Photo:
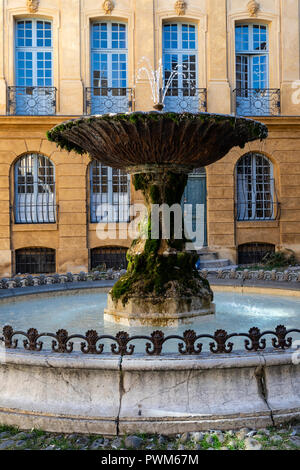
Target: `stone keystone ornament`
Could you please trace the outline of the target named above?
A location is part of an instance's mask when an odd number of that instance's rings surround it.
[[[251,17],[256,17],[258,12],[260,9],[260,5],[257,1],[253,0],[250,0],[247,5],[248,10]]]
[[[36,13],[38,11],[39,7],[39,0],[27,0],[27,8],[30,13]]]
[[[105,12],[106,16],[107,15],[111,14],[113,10],[115,7],[115,6],[112,0],[105,0],[103,3],[103,8]]]
[[[174,6],[175,9],[178,16],[182,16],[184,15],[187,8],[187,6],[186,2],[181,0],[177,0]]]

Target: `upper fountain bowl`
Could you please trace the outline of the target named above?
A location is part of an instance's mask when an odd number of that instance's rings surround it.
[[[83,117],[60,124],[48,132],[48,139],[56,143],[61,148],[81,154],[87,153],[93,158],[108,166],[134,172],[137,167],[145,167],[153,165],[172,167],[174,172],[178,168],[192,169],[207,166],[221,159],[235,146],[244,147],[247,142],[266,138],[268,134],[267,126],[253,120],[226,115],[203,113],[162,113],[153,111],[148,113],[140,112]]]

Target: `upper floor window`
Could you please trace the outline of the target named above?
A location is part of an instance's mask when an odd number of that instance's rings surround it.
[[[196,25],[180,23],[163,24],[163,49],[164,85],[167,90],[165,101],[166,110],[178,112],[182,111],[199,112],[199,99],[197,85],[197,54],[198,54]]]
[[[91,91],[90,89],[91,111],[92,114],[101,114],[111,112],[124,112],[128,111],[128,92],[127,88],[128,84],[127,49],[127,28],[126,24],[111,22],[97,22],[92,24],[91,31]]]
[[[17,21],[16,26],[15,51],[15,113],[27,115],[41,115],[54,114],[55,110],[55,92],[53,88],[53,65],[52,22],[38,19],[28,19]]]
[[[129,222],[130,187],[130,177],[124,172],[122,170],[114,169],[104,165],[97,161],[93,161],[90,165],[90,214],[92,223],[100,222],[104,223],[117,222]]]
[[[28,224],[53,223],[56,222],[55,180],[55,169],[53,164],[46,156],[35,153],[30,153],[20,158],[15,165],[15,194],[14,203],[15,223]]]
[[[237,24],[235,31],[236,65],[237,113],[241,115],[268,115],[270,112],[270,107],[272,96],[270,101],[269,78],[269,41],[268,26],[260,24]]]
[[[278,204],[275,189],[273,170],[273,166],[270,160],[264,155],[256,153],[248,153],[241,158],[237,165],[236,170],[237,200],[237,219],[241,221],[260,220],[271,220],[276,219],[278,212]]]

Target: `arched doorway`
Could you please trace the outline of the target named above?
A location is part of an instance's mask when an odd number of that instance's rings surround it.
[[[182,205],[186,205],[188,204],[192,205],[192,228],[193,232],[201,233],[201,240],[203,240],[203,246],[207,246],[207,187],[206,172],[204,168],[200,168],[194,170],[189,176],[187,185],[185,189],[182,201]],[[201,249],[202,247],[196,244],[195,249]],[[203,207],[197,209],[198,204]]]

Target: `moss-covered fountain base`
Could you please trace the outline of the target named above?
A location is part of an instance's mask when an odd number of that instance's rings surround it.
[[[181,166],[165,165],[140,165],[126,170],[133,173],[133,183],[136,190],[142,192],[147,210],[147,219],[139,238],[133,242],[128,252],[127,257],[129,263],[127,273],[115,284],[108,297],[108,306],[105,312],[105,319],[125,325],[132,325],[171,326],[201,315],[215,314],[215,307],[213,303],[213,295],[208,282],[200,276],[196,268],[197,254],[186,251],[186,243],[180,203],[185,189],[190,168]],[[156,221],[157,229],[153,230],[155,223],[152,211],[152,207],[163,207],[163,203],[168,208],[176,207],[180,209],[180,220],[175,221],[174,213],[170,212],[169,217],[161,215]],[[169,238],[163,237],[163,228],[168,225]],[[156,231],[157,238],[153,237]]]
[[[171,217],[168,236],[164,236],[165,223],[162,217],[158,219],[156,236],[153,236],[154,219],[152,208],[164,205],[169,208],[175,205],[179,206],[187,181],[188,173],[195,168],[204,167],[221,159],[235,146],[244,147],[246,142],[267,138],[267,127],[260,123],[247,119],[230,116],[202,113],[194,114],[162,113],[154,112],[146,113],[139,112],[134,113],[86,117],[69,121],[53,128],[48,134],[49,140],[56,142],[61,148],[81,154],[88,153],[94,159],[111,167],[121,169],[133,175],[133,183],[136,190],[143,193],[148,215],[148,220],[145,234],[133,242],[127,256],[129,264],[127,274],[118,281],[110,292],[105,317],[116,322],[128,325],[144,324],[156,326],[165,326],[187,321],[196,316],[214,314],[213,294],[207,281],[201,278],[195,267],[197,255],[186,250],[186,240],[181,216],[180,220]]]

